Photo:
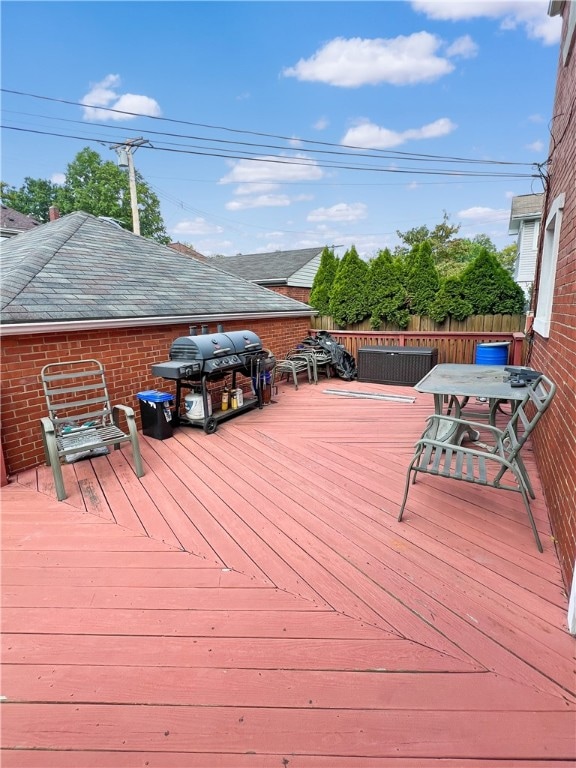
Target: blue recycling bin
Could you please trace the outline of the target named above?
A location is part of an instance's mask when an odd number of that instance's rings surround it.
[[[142,422],[142,431],[144,435],[157,439],[163,440],[173,436],[172,415],[171,404],[174,398],[172,394],[155,390],[149,390],[137,393],[137,397],[140,403],[140,410]]]

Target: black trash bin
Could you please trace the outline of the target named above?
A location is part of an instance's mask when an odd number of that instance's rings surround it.
[[[163,440],[173,436],[171,402],[175,398],[169,393],[154,390],[138,392],[137,397],[140,402],[140,410],[142,422],[142,430],[144,435],[157,439]]]

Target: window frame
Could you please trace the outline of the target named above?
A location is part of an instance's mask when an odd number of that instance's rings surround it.
[[[542,251],[539,275],[537,300],[533,327],[534,331],[547,339],[550,335],[551,320],[556,279],[556,271],[565,198],[565,194],[561,193],[553,201],[547,217],[542,240]]]

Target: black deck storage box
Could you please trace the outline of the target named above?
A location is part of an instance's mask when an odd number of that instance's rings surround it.
[[[358,381],[386,384],[413,385],[419,381],[437,364],[438,352],[437,348],[385,346],[371,346],[358,349]]]

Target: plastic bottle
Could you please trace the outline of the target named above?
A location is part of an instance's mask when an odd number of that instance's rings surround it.
[[[237,409],[238,407],[237,394],[237,390],[233,389],[231,392],[230,403],[231,409]]]
[[[222,393],[221,410],[224,411],[228,409],[229,405],[229,391],[227,387],[225,387]]]

